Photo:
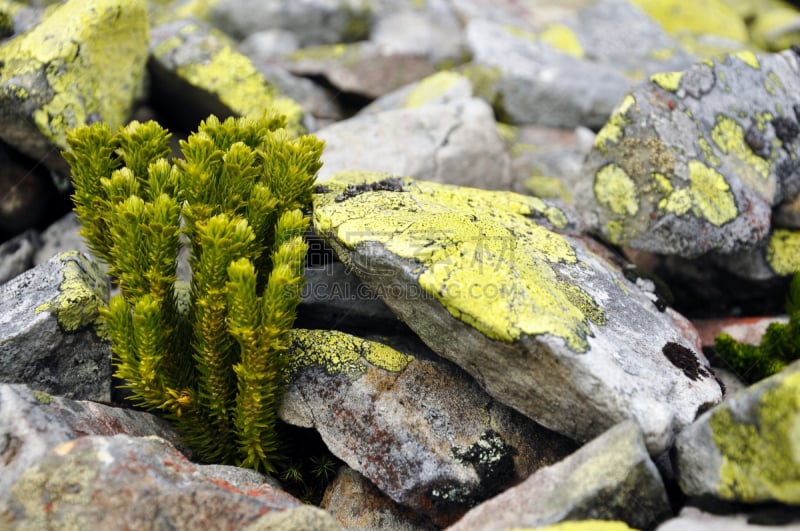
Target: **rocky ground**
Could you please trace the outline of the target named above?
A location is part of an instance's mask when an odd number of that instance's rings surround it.
[[[244,0],[70,0],[0,4],[0,156],[0,527],[15,529],[487,529],[542,528],[567,530],[800,528],[800,362],[749,386],[710,350],[719,331],[756,344],[769,322],[783,322],[788,275],[800,270],[800,48],[800,10],[780,0],[649,1],[311,0],[256,2]],[[194,463],[175,430],[154,415],[132,409],[112,378],[111,349],[95,325],[113,284],[82,243],[69,203],[69,169],[61,155],[69,128],[101,120],[115,129],[133,119],[155,119],[182,137],[209,114],[257,116],[269,105],[286,114],[291,134],[313,133],[327,142],[313,204],[306,286],[293,338],[291,377],[280,414],[299,461],[276,478],[229,466]]]

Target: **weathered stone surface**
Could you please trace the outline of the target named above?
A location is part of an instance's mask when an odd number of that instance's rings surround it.
[[[672,514],[662,480],[644,445],[641,432],[634,422],[626,421],[609,430],[557,464],[539,470],[523,482],[473,509],[454,525],[448,531],[487,531],[538,527],[566,520],[597,519],[602,520],[620,520],[637,529],[650,528]]]
[[[108,301],[108,280],[96,264],[80,253],[74,251],[61,254],[0,286],[0,381],[6,383],[25,383],[36,389],[77,399],[109,400],[111,387],[111,351],[108,343],[99,339],[94,328],[100,306]]]
[[[163,105],[168,101],[174,102],[181,111],[174,111],[177,116],[190,114],[194,125],[199,120],[212,113],[222,117],[232,115],[261,117],[267,108],[286,115],[288,123],[287,128],[294,133],[303,133],[303,110],[296,102],[281,94],[268,83],[247,57],[236,51],[234,44],[223,34],[200,21],[191,19],[184,19],[164,23],[153,28],[150,44],[151,61],[150,68],[153,78],[153,89]]]
[[[471,99],[475,94],[473,83],[468,77],[455,71],[443,70],[415,82],[411,83],[378,98],[361,110],[359,114],[365,114],[400,109],[412,109],[435,104],[446,104]]]
[[[38,232],[32,230],[28,230],[10,239],[0,245],[0,284],[4,283],[27,270],[33,265],[33,258],[40,241]]]
[[[575,448],[573,442],[546,429],[491,399],[466,374],[449,364],[435,360],[432,354],[406,354],[383,344],[334,331],[298,331],[293,333],[293,374],[281,411],[281,417],[289,423],[316,429],[331,452],[367,478],[392,499],[430,518],[439,525],[451,523],[473,505],[530,475],[536,469],[559,460]]]
[[[779,531],[800,528],[800,512],[786,508],[771,511],[768,509],[761,514],[729,514],[721,515],[709,513],[691,506],[685,506],[677,517],[667,520],[658,527],[656,531],[761,531],[770,530]]]
[[[382,493],[363,476],[347,467],[342,467],[334,480],[326,491],[320,506],[331,514],[344,529],[367,531],[432,531],[438,528],[417,514],[398,505]]]
[[[219,467],[207,468],[190,462],[168,442],[158,437],[131,437],[124,434],[110,437],[94,436],[83,437],[57,446],[20,477],[8,492],[7,508],[3,516],[16,527],[25,529],[46,528],[49,522],[58,522],[61,528],[70,530],[112,528],[145,529],[234,529],[256,524],[262,515],[293,510],[303,505],[298,499],[269,485],[261,476],[250,471],[236,469],[222,477],[218,474]],[[328,529],[338,527],[328,516],[328,522],[319,529]],[[263,523],[254,528],[264,529]]]
[[[676,442],[678,477],[682,489],[690,496],[710,495],[724,500],[748,503],[775,502],[800,505],[800,438],[797,433],[800,422],[800,362],[795,362],[779,373],[738,392],[716,407],[705,413],[679,435]]]
[[[360,40],[368,37],[371,21],[371,2],[363,0],[305,0],[262,2],[258,0],[236,0],[232,1],[217,2],[210,12],[209,17],[213,24],[234,37],[240,39],[259,31],[275,29],[287,30],[294,34],[302,47],[320,44],[330,44]]]
[[[66,165],[60,157],[58,148],[66,148],[66,133],[70,128],[100,120],[106,121],[113,130],[128,120],[134,99],[141,95],[148,40],[147,5],[144,0],[71,0],[54,9],[33,29],[6,42],[0,48],[0,59],[4,65],[0,77],[0,138],[23,153],[55,169],[66,172]]]
[[[800,130],[794,110],[800,85],[798,58],[793,52],[771,55],[742,52],[699,63],[684,72],[657,74],[633,88],[598,135],[584,167],[586,189],[576,192],[587,215],[587,222],[611,242],[660,253],[694,257],[713,251],[725,254],[767,247],[766,255],[776,271],[783,268],[788,254],[781,246],[787,242],[769,240],[772,206],[794,198],[800,188],[800,173],[795,160]]]
[[[0,493],[8,493],[12,484],[28,468],[39,462],[46,452],[60,444],[88,435],[113,435],[121,433],[133,436],[157,435],[179,446],[178,435],[162,420],[148,413],[128,409],[116,408],[90,401],[76,401],[33,390],[29,386],[0,384],[0,438],[3,442],[0,446]]]
[[[76,250],[90,256],[90,252],[86,243],[79,233],[81,226],[74,211],[72,211],[53,223],[41,233],[40,238],[41,244],[37,249],[33,259],[34,266],[43,263],[63,252]]]
[[[514,194],[455,187],[400,177],[352,172],[327,182],[314,199],[314,228],[365,283],[383,291],[386,304],[436,352],[467,370],[492,396],[546,426],[575,439],[586,441],[626,418],[635,418],[642,426],[649,451],[659,453],[670,447],[675,434],[695,419],[697,412],[719,401],[722,391],[710,372],[691,323],[664,305],[646,282],[636,284],[626,278],[599,246],[569,233],[569,220],[563,211],[539,199]],[[429,296],[410,299],[401,295],[413,288],[420,288]]]
[[[475,186],[483,188],[506,189],[510,187],[509,159],[497,130],[492,111],[485,102],[475,98],[446,105],[428,105],[423,108],[398,110],[358,116],[317,131],[317,136],[326,142],[325,150],[322,156],[323,166],[318,175],[318,181],[324,181],[336,172],[348,170],[388,172],[442,182]]]
[[[285,57],[279,64],[296,75],[311,76],[323,76],[337,89],[343,92],[354,94],[369,98],[375,98],[431,74],[435,71],[435,66],[424,56],[387,52],[379,45],[370,41],[363,41],[350,44],[325,45],[305,48]]]

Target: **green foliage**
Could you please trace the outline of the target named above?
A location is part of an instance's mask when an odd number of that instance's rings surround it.
[[[738,342],[726,334],[720,334],[715,341],[715,352],[744,380],[750,384],[781,371],[788,364],[800,358],[800,273],[796,273],[792,279],[790,286],[790,291],[786,304],[786,309],[789,316],[789,322],[785,324],[779,323],[773,323],[769,325],[763,337],[760,345],[756,346]]]
[[[283,128],[286,119],[277,115],[259,119],[228,119],[222,122],[212,115],[185,141],[180,142],[182,157],[170,163],[170,134],[155,122],[134,122],[114,133],[102,122],[71,131],[68,137],[70,150],[63,154],[72,169],[75,208],[91,252],[109,265],[109,273],[118,280],[121,294],[112,298],[104,314],[115,357],[116,376],[122,378],[139,406],[162,411],[177,427],[200,461],[228,463],[274,472],[277,449],[276,412],[283,393],[288,330],[292,327],[303,284],[302,268],[307,246],[302,236],[309,223],[301,209],[309,204],[323,143],[310,136],[291,138]],[[188,243],[192,275],[189,287],[177,279],[177,263],[183,237]]]

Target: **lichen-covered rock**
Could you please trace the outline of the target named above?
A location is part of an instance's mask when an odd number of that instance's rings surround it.
[[[552,525],[536,528],[537,531],[635,531],[623,522],[618,521],[598,520],[576,520],[574,521],[567,521]]]
[[[637,529],[648,529],[668,517],[671,513],[664,485],[655,464],[651,461],[644,445],[641,432],[634,422],[626,421],[609,430],[557,464],[539,470],[523,482],[473,509],[447,530],[452,531],[499,531],[517,528],[537,528],[566,520],[596,519],[601,520],[619,520]],[[572,528],[565,524],[564,530]]]
[[[147,3],[143,0],[70,0],[53,10],[33,29],[10,40],[0,46],[0,57],[3,67],[0,77],[0,138],[23,153],[67,174],[66,165],[59,155],[59,148],[66,148],[66,133],[69,129],[99,120],[105,120],[114,131],[129,118],[134,99],[141,96],[148,40]]]
[[[108,302],[108,279],[96,263],[76,251],[63,253],[0,286],[0,383],[25,383],[36,389],[77,399],[109,400],[111,388],[111,350],[109,344],[98,337],[95,328],[100,306]]]
[[[469,99],[476,95],[473,84],[469,77],[452,70],[442,70],[420,80],[397,89],[378,98],[361,110],[359,114],[365,114],[400,109],[414,109],[433,104],[445,104]]]
[[[800,362],[795,362],[779,373],[738,392],[702,416],[680,434],[676,441],[678,477],[682,489],[690,496],[710,495],[724,500],[747,503],[776,502],[800,505],[800,438],[797,433],[800,422]]]
[[[316,135],[326,143],[322,158],[323,166],[318,175],[318,181],[324,181],[336,172],[350,170],[386,172],[443,182],[495,189],[508,189],[510,185],[509,160],[503,142],[498,133],[491,108],[477,97],[448,104],[431,104],[421,108],[412,108],[361,115],[322,129]]]
[[[60,444],[88,435],[113,435],[121,433],[133,436],[156,435],[180,447],[178,435],[166,422],[148,413],[127,409],[110,407],[93,401],[76,401],[33,390],[29,386],[0,384],[0,438],[3,442],[0,446],[0,493],[8,493],[13,482],[28,468],[39,462],[46,452]]]
[[[451,523],[473,505],[523,479],[542,466],[556,462],[576,448],[573,442],[540,426],[490,398],[466,374],[449,364],[438,360],[422,346],[419,353],[407,354],[383,344],[335,331],[295,330],[293,334],[291,379],[280,413],[283,420],[292,424],[316,429],[331,452],[368,479],[393,500],[412,509],[441,526]]]
[[[724,254],[762,249],[773,269],[783,274],[799,264],[790,249],[797,249],[770,233],[772,207],[795,197],[800,189],[800,168],[796,162],[800,130],[797,113],[800,89],[798,57],[792,52],[770,55],[745,51],[696,64],[684,72],[660,73],[633,88],[598,135],[584,166],[587,189],[578,192],[588,223],[613,243],[665,254],[694,257],[713,251]],[[785,236],[792,241],[799,239],[793,231]]]
[[[157,96],[176,103],[175,116],[192,119],[192,125],[209,114],[261,117],[267,109],[286,116],[288,124],[286,128],[296,135],[305,131],[303,110],[296,102],[281,94],[268,83],[248,58],[237,51],[234,44],[222,33],[200,21],[192,19],[184,19],[164,23],[153,28],[150,46],[153,89]]]
[[[7,508],[3,516],[15,527],[25,529],[43,529],[55,521],[64,530],[99,529],[237,529],[250,525],[255,529],[266,529],[266,522],[259,523],[259,518],[285,512],[306,509],[299,500],[267,483],[265,477],[250,470],[228,467],[196,465],[190,462],[168,442],[158,437],[131,437],[124,434],[109,437],[89,436],[64,443],[50,450],[38,463],[27,470],[7,492]],[[320,527],[304,529],[335,529],[339,526],[329,516],[322,520]],[[229,470],[220,474],[220,468]]]
[[[649,451],[659,454],[670,446],[675,434],[695,419],[697,412],[719,401],[722,391],[708,368],[691,324],[666,306],[643,278],[634,284],[613,264],[614,258],[590,240],[569,233],[570,219],[563,211],[540,199],[511,193],[457,187],[380,174],[346,172],[320,186],[314,198],[314,229],[335,249],[341,260],[382,296],[387,305],[437,353],[463,367],[494,397],[553,430],[579,440],[588,440],[626,418],[635,418],[642,426]],[[407,292],[421,289],[426,296],[406,297]]]

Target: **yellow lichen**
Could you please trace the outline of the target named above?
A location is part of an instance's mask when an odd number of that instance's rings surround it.
[[[559,199],[566,202],[572,202],[572,195],[564,184],[561,179],[555,177],[539,176],[533,176],[526,180],[524,186],[529,191],[536,197],[545,198]]]
[[[775,179],[770,179],[770,162],[754,153],[745,140],[743,128],[733,119],[723,115],[719,115],[711,134],[712,139],[721,152],[729,156],[729,160],[733,165],[739,178],[748,185],[760,192],[763,196],[771,199],[776,192],[777,183]]]
[[[466,77],[450,71],[442,71],[421,80],[415,89],[408,94],[405,101],[405,108],[418,108],[435,99],[440,97],[461,81],[466,81]]]
[[[667,33],[679,38],[688,35],[712,35],[744,43],[748,42],[748,35],[746,27],[741,18],[727,6],[726,2],[719,0],[706,0],[702,2],[688,2],[684,0],[631,0],[641,8],[652,18],[658,21]]]
[[[602,129],[598,132],[594,141],[595,148],[604,149],[608,143],[618,143],[623,136],[623,128],[630,122],[625,115],[635,102],[634,97],[630,94],[626,94],[619,106],[613,111],[611,116]]]
[[[374,173],[368,180],[365,174],[345,172],[325,183],[332,191],[314,196],[314,225],[321,234],[334,236],[339,245],[354,249],[369,242],[381,243],[393,255],[415,261],[419,286],[435,298],[455,317],[491,338],[508,342],[517,340],[523,335],[549,334],[561,338],[576,352],[586,352],[592,323],[599,326],[605,323],[605,313],[582,288],[566,283],[557,275],[556,264],[577,264],[577,256],[571,244],[562,236],[528,219],[532,216],[547,215],[547,205],[539,199],[506,192],[497,192],[403,179],[402,190],[366,192],[337,202],[335,198],[347,183],[376,182],[388,176]]]
[[[760,63],[757,56],[752,51],[746,50],[741,51],[732,53],[731,56],[736,58],[752,68],[757,70],[760,69]]]
[[[777,501],[789,504],[800,504],[800,371],[796,370],[784,375],[780,374],[758,385],[767,387],[753,409],[755,420],[742,423],[727,407],[719,407],[712,413],[709,422],[712,428],[714,440],[722,459],[719,475],[718,493],[723,499],[751,503]]]
[[[718,166],[721,164],[721,160],[714,154],[713,149],[709,142],[703,137],[698,137],[698,144],[705,160],[709,162],[712,166]]]
[[[542,527],[530,528],[511,528],[505,530],[507,531],[600,531],[637,531],[633,528],[630,528],[625,522],[619,521],[591,520],[580,520],[578,521],[565,521],[560,523]]]
[[[767,79],[764,80],[764,85],[769,94],[774,96],[777,95],[778,91],[784,92],[785,88],[783,83],[774,71],[770,71],[767,75]]]
[[[541,32],[539,38],[544,42],[556,49],[563,52],[576,57],[581,58],[585,55],[583,48],[577,36],[573,30],[562,24],[550,24],[545,30]]]
[[[364,339],[338,331],[328,330],[311,330],[295,329],[290,332],[292,341],[291,358],[289,373],[294,374],[302,369],[314,366],[321,367],[329,374],[342,374],[353,380],[366,374],[367,368],[365,361],[378,368],[391,372],[401,372],[414,357],[402,353],[384,344]]]
[[[664,72],[651,75],[650,79],[651,81],[665,90],[672,92],[676,91],[679,88],[680,82],[683,76],[683,72],[680,71],[676,72]]]
[[[594,186],[595,197],[600,204],[611,210],[614,214],[621,215],[633,216],[639,211],[639,199],[636,182],[620,167],[615,164],[608,164],[600,169],[596,175]]]
[[[800,271],[800,231],[780,228],[774,230],[769,240],[766,251],[767,260],[771,268],[779,275],[789,275],[794,273]]]
[[[689,169],[692,195],[696,213],[718,227],[735,218],[738,214],[733,195],[728,184],[720,173],[699,161],[693,160],[689,162]]]

